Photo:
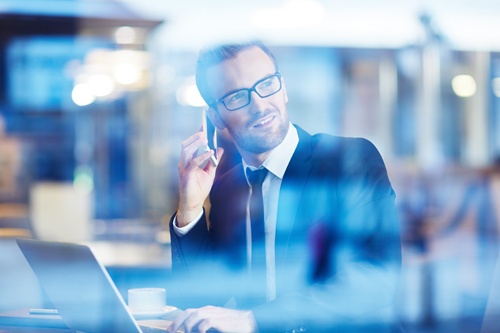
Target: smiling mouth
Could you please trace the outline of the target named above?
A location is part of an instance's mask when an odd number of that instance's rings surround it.
[[[275,117],[276,116],[268,116],[261,119],[261,120],[254,125],[252,126],[255,128],[262,127],[266,125],[272,121]]]

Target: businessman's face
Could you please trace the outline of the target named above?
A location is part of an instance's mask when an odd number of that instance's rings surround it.
[[[261,97],[254,91],[250,92],[250,99],[249,104],[233,111],[229,111],[223,103],[219,103],[214,107],[218,110],[211,109],[212,119],[215,125],[221,129],[225,127],[231,135],[242,156],[246,153],[261,155],[268,153],[282,142],[288,130],[289,120],[286,108],[287,96],[284,83],[281,77],[276,78],[277,82],[260,81],[271,76],[277,72],[273,62],[266,53],[256,46],[239,53],[235,58],[227,60],[210,68],[207,74],[209,82],[213,83],[211,87],[211,95],[218,99],[241,89],[255,87],[261,96],[274,91],[265,89],[278,89],[281,81],[281,89],[267,97]],[[232,98],[241,98],[237,96],[228,96],[226,105],[230,105]],[[277,88],[268,88],[272,83]],[[242,91],[243,95],[248,92]]]

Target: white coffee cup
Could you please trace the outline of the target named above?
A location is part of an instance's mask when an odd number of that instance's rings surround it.
[[[166,305],[166,290],[163,288],[135,288],[128,290],[128,305],[131,311],[138,313],[159,312],[163,310]]]

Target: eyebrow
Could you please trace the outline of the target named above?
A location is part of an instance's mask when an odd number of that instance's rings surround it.
[[[261,81],[266,79],[278,73],[280,71],[276,70],[275,72],[268,74],[264,76],[256,81],[249,87],[244,87],[236,89],[231,90],[221,95],[222,96],[215,99],[214,100],[214,101],[218,100],[223,97],[236,92],[243,90],[248,90],[255,86],[255,85]]]

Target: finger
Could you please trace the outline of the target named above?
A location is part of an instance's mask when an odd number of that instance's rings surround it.
[[[186,171],[190,171],[199,167],[200,167],[206,162],[214,155],[214,151],[212,150],[208,150],[208,151],[194,158],[190,161],[189,165],[186,166]],[[211,163],[207,163],[207,165],[202,169],[205,171],[209,172],[210,170],[210,166],[214,167]]]
[[[194,159],[200,156],[204,153],[209,151],[206,139],[200,139],[188,147],[187,147],[185,151],[186,155],[185,158],[187,163],[184,165],[189,166],[190,163],[191,164]]]
[[[180,162],[182,167],[185,167],[189,165],[191,161],[196,155],[197,151],[202,147],[207,145],[207,140],[201,135],[195,135],[193,140],[189,139],[183,142],[182,146]]]
[[[186,333],[191,333],[198,332],[198,328],[200,323],[206,320],[206,316],[201,309],[197,309],[188,317],[184,320],[182,327],[184,328],[185,332]]]
[[[193,156],[193,152],[200,146],[199,140],[202,139],[202,135],[198,133],[188,138],[182,142],[181,147],[180,162],[183,166],[187,165],[189,161],[192,157]]]
[[[190,145],[197,140],[203,137],[203,133],[198,131],[192,135],[188,138],[184,140],[181,144],[182,149]]]
[[[226,317],[221,317],[224,313],[221,308],[216,307],[212,306],[205,306],[195,310],[184,322],[184,328],[186,329],[186,333],[189,332],[214,332],[210,329],[217,327],[213,324],[221,325]]]
[[[204,136],[202,132],[198,132],[196,133],[181,143],[181,153],[194,144],[195,144],[201,140],[203,141],[207,141],[206,137]]]
[[[167,331],[171,333],[176,333],[183,325],[185,321],[195,310],[193,309],[187,309],[177,316],[170,326],[168,327]]]
[[[214,173],[217,168],[219,164],[219,162],[222,157],[224,153],[224,148],[220,147],[215,150],[217,151],[212,150],[209,152],[213,152],[213,155],[217,161],[213,162],[211,161],[206,163],[206,164],[203,170],[208,173]],[[211,156],[210,154],[207,159],[211,159],[212,154]],[[206,160],[201,162],[202,165]]]
[[[201,333],[205,333],[209,331],[211,329],[215,329],[217,328],[214,322],[214,320],[210,319],[205,319],[199,323],[197,330]]]
[[[214,172],[217,168],[222,157],[223,154],[224,156],[224,148],[219,147],[216,151],[213,150],[211,151],[215,153],[213,155],[217,161],[208,163],[206,164],[204,170],[209,173]],[[211,158],[211,156],[208,157]]]

